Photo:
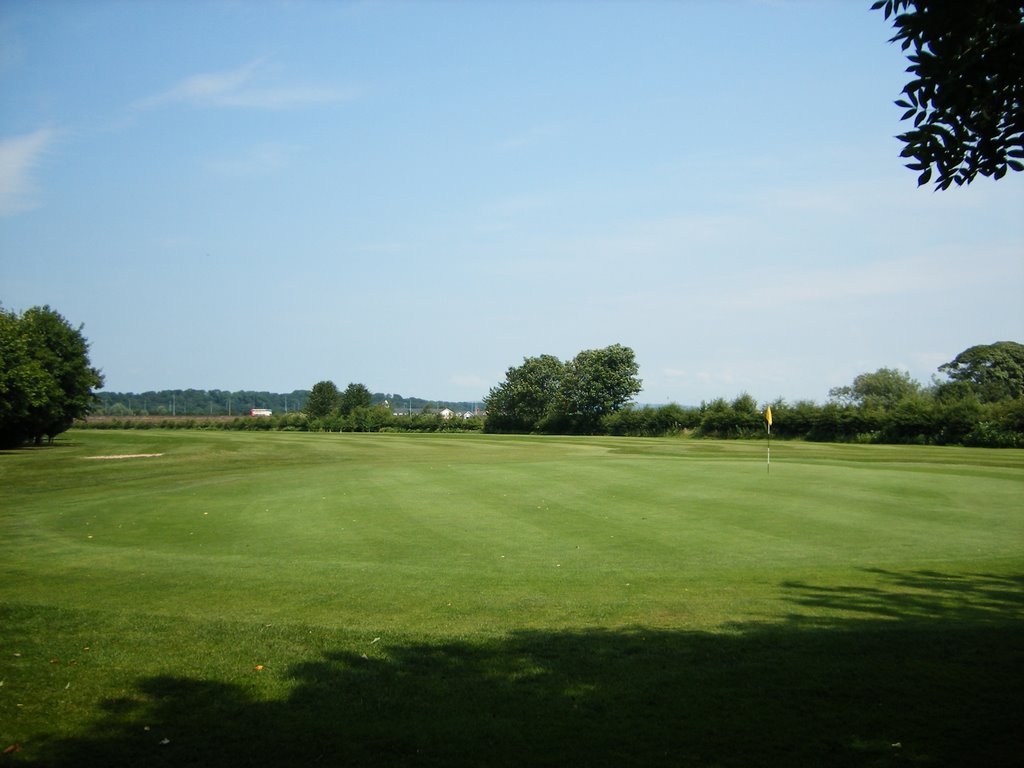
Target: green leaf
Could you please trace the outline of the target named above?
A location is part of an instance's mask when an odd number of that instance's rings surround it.
[[[932,174],[931,168],[927,168],[918,178],[918,187],[926,184],[930,181]]]

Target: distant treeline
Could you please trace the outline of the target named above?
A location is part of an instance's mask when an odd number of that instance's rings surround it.
[[[459,432],[482,431],[484,418],[469,411],[447,414],[444,409],[436,411],[427,405],[424,410],[410,414],[392,411],[382,403],[375,406],[357,408],[345,416],[337,414],[321,418],[313,418],[302,412],[264,416],[91,416],[85,421],[76,422],[75,427],[90,429],[185,429],[251,431],[354,432]]]
[[[926,444],[989,447],[1024,447],[1024,397],[983,404],[972,398],[950,398],[927,390],[889,404],[832,401],[824,404],[778,400],[770,404],[773,412],[772,437],[835,442]],[[446,418],[440,410],[427,409],[406,416],[380,405],[356,409],[346,416],[336,415],[315,420],[300,411],[266,417],[104,416],[76,424],[80,427],[103,429],[149,429],[153,428],[270,431],[357,432],[452,432],[481,431],[486,426],[485,416],[462,410]],[[596,434],[648,437],[690,435],[700,438],[735,439],[762,439],[768,437],[763,407],[747,394],[731,400],[719,399],[693,407],[676,405],[627,407],[604,417]]]
[[[930,392],[922,392],[887,405],[833,401],[823,404],[806,401],[790,403],[780,399],[771,404],[773,418],[772,437],[827,442],[956,445],[987,447],[1024,447],[1024,398],[982,404],[975,398],[949,398]],[[728,439],[737,438],[767,438],[767,426],[763,409],[747,394],[731,400],[718,399],[694,409],[673,405],[657,407],[628,408],[605,417],[603,425],[607,434],[643,436],[666,435],[687,432],[699,437]]]
[[[179,389],[132,393],[100,391],[96,393],[98,403],[91,411],[92,415],[117,417],[148,416],[207,416],[247,416],[252,409],[270,409],[276,416],[304,411],[310,394],[310,390],[295,390],[289,393],[277,393],[262,391],[230,391],[220,390]],[[454,411],[472,411],[477,404],[466,402],[435,401],[387,393],[372,393],[372,404],[376,406],[387,402],[389,410],[406,414],[448,408]]]
[[[957,445],[985,447],[1024,447],[1024,364],[1024,346],[1004,341],[996,345],[971,348],[941,370],[951,378],[926,387],[911,378],[907,372],[886,368],[857,376],[851,385],[833,388],[825,405],[806,400],[789,403],[782,399],[760,405],[746,393],[730,401],[721,398],[690,408],[675,405],[624,409],[605,416],[600,424],[604,433],[615,435],[664,435],[687,432],[701,438],[767,438],[766,407],[770,405],[773,417],[772,436],[810,441],[903,444]],[[982,365],[972,370],[963,361],[974,362],[969,353],[984,361],[998,360],[995,353],[1008,351],[1014,354],[1009,364]]]
[[[903,370],[884,368],[857,376],[850,385],[833,388],[825,405],[806,400],[790,403],[781,399],[762,405],[745,393],[730,401],[720,398],[693,408],[676,405],[637,407],[626,403],[640,389],[632,349],[618,345],[584,352],[566,363],[548,354],[524,359],[521,365],[508,368],[505,381],[492,389],[484,401],[487,413],[485,428],[488,432],[659,436],[683,433],[723,439],[767,437],[766,407],[770,405],[774,416],[773,434],[779,437],[834,442],[862,442],[1014,447],[1024,447],[1024,344],[1007,341],[971,347],[937,369],[944,378],[924,387]]]
[[[361,385],[348,385],[361,396],[344,407],[336,407],[345,397],[329,382],[320,382],[314,389],[330,384],[331,398],[323,409],[310,402],[311,391],[297,390],[287,394],[193,390],[171,390],[143,393],[98,393],[100,405],[82,426],[98,428],[188,428],[304,431],[486,431],[496,433],[524,433],[659,436],[687,435],[722,439],[767,437],[765,410],[769,404],[773,413],[772,435],[779,438],[829,442],[890,443],[1024,448],[1024,345],[1017,342],[998,342],[969,348],[937,369],[945,378],[925,387],[902,370],[885,368],[857,376],[850,385],[831,389],[826,404],[809,401],[759,403],[746,393],[731,400],[720,398],[694,406],[641,406],[625,404],[640,389],[631,349],[618,345],[583,352],[566,364],[549,355],[525,359],[523,365],[510,368],[504,381],[484,398],[485,412],[472,402],[433,402],[394,394],[370,393]],[[273,410],[273,416],[248,416],[255,408]]]

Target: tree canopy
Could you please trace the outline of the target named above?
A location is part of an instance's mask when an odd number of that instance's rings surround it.
[[[565,366],[558,358],[551,355],[543,355],[525,359],[521,366],[508,368],[504,383],[491,389],[483,403],[488,415],[488,427],[491,431],[506,432],[530,432],[538,429],[548,415],[565,373]]]
[[[44,437],[51,439],[71,427],[74,421],[87,415],[95,401],[94,389],[102,387],[103,377],[90,363],[87,342],[82,333],[82,327],[74,329],[65,318],[48,306],[31,308],[20,315],[0,308],[0,445],[11,447],[30,441],[41,442]]]
[[[915,160],[906,166],[919,173],[918,184],[923,186],[933,179],[937,190],[971,182],[979,174],[999,179],[1009,171],[1024,171],[1024,5],[1018,0],[879,0],[872,5],[873,10],[884,9],[885,19],[892,17],[896,33],[890,42],[899,42],[908,55],[910,79],[896,104],[905,110],[902,120],[913,120],[913,127],[898,136],[905,146],[900,156]]]
[[[588,433],[598,429],[603,418],[623,408],[642,389],[633,349],[616,344],[602,349],[583,351],[566,364],[549,354],[525,359],[521,366],[508,368],[504,382],[491,389],[484,402],[487,413],[487,426],[490,431],[530,432],[536,431]]]
[[[851,403],[859,407],[891,408],[897,403],[920,392],[921,388],[920,384],[912,378],[908,372],[897,369],[882,368],[872,373],[864,373],[857,376],[851,385],[832,388],[829,392],[829,396],[835,399]]]
[[[350,383],[340,395],[338,401],[338,408],[340,413],[347,416],[357,408],[369,408],[372,403],[372,396],[368,388],[364,385],[360,383]]]
[[[337,387],[333,381],[326,380],[315,383],[312,388],[304,411],[312,418],[321,418],[331,415],[338,408],[340,401],[340,394]]]
[[[952,381],[965,384],[981,402],[993,402],[1024,397],[1024,344],[1010,341],[1002,341],[991,344],[972,346],[959,354],[951,361],[940,366],[938,370],[948,376]]]
[[[586,350],[581,352],[566,365],[565,375],[557,393],[555,405],[558,417],[565,419],[572,432],[587,433],[597,430],[602,418],[621,409],[641,391],[641,381],[638,377],[638,366],[632,349],[615,343],[602,349]]]

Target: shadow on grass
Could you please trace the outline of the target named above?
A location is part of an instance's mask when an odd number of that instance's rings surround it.
[[[855,618],[893,619],[903,621],[950,621],[959,624],[982,625],[994,622],[1001,623],[1009,619],[1024,620],[1024,576],[1015,575],[963,574],[950,574],[929,570],[922,570],[903,573],[874,568],[863,571],[876,577],[882,586],[875,587],[853,586],[817,586],[791,580],[782,584],[786,597],[793,605],[817,611],[811,615],[796,612],[789,617],[793,624],[818,624],[834,626],[836,612]],[[829,613],[821,619],[821,610]]]
[[[293,687],[284,700],[258,700],[238,685],[179,676],[140,679],[130,700],[106,701],[105,713],[87,736],[39,744],[20,759],[30,764],[57,766],[525,766],[756,766],[1021,765],[1024,740],[1019,734],[1024,666],[1024,578],[877,572],[878,589],[787,584],[783,596],[795,606],[793,619],[782,624],[742,626],[726,633],[636,630],[624,631],[521,632],[497,640],[373,646],[371,659],[358,652],[334,651],[287,671]],[[805,619],[798,611],[828,609],[849,618]]]

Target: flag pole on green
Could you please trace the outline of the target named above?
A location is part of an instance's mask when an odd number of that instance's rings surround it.
[[[771,428],[773,421],[771,408],[769,405],[765,412],[764,417],[767,424],[768,441],[767,446],[767,472],[770,472],[770,448]]]

